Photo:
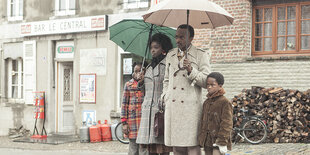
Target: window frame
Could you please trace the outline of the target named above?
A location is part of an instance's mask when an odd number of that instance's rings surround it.
[[[12,10],[11,5],[12,4],[11,1],[13,0],[7,0],[7,17],[8,21],[19,21],[23,20],[23,11],[24,11],[23,8],[24,0],[21,0],[22,4],[20,4],[20,0],[15,0],[15,2],[16,4],[12,6],[15,7],[15,14],[16,12],[17,16],[12,16],[11,11]],[[19,16],[20,7],[22,7],[22,12],[21,12],[22,14],[20,15]],[[21,5],[23,6],[20,6]]]
[[[136,1],[129,3],[129,0],[123,0],[124,8],[125,9],[134,9],[143,8],[147,8],[149,4],[148,5],[149,1],[134,0]]]
[[[301,36],[310,36],[310,34],[302,35],[301,32],[301,21],[306,19],[302,19],[301,18],[301,7],[304,5],[310,5],[310,2],[300,2],[296,3],[283,3],[279,4],[267,5],[253,6],[252,13],[252,36],[251,34],[252,40],[251,38],[252,43],[251,52],[253,56],[273,55],[298,54],[310,54],[310,49],[306,50],[301,49]],[[288,28],[287,30],[288,21],[293,21],[287,19],[287,7],[289,7],[290,6],[296,6],[295,25],[295,35],[293,36],[296,36],[295,43],[295,50],[289,50],[281,51],[277,49],[278,44],[277,43],[277,39],[279,35],[277,34],[278,26],[278,21],[280,21],[285,22],[286,28],[285,35],[282,36],[285,37],[286,45],[285,45],[287,48],[287,37],[292,35],[287,34]],[[264,17],[265,12],[264,10],[267,8],[272,8],[272,50],[270,51],[265,51],[264,46],[265,46],[264,39],[265,38],[264,33],[265,29],[264,28],[264,22],[265,24]],[[286,9],[285,20],[278,20],[278,13],[277,9],[280,7],[285,7]],[[263,38],[262,41],[263,42],[262,51],[255,51],[255,39],[258,38]],[[263,18],[262,22],[256,22],[256,9],[261,9],[263,10]],[[255,36],[256,30],[255,32],[256,26],[256,24],[263,24],[262,32],[262,36]],[[305,20],[310,20],[309,18]]]
[[[64,10],[59,10],[60,5],[60,1],[62,0],[55,0],[55,16],[62,16],[75,15],[76,13],[76,0],[75,1],[75,8],[74,10],[70,10],[70,0],[65,0],[66,2],[66,9]]]
[[[4,61],[6,61],[7,75],[6,73],[7,79],[7,89],[8,87],[6,94],[7,94],[6,97],[10,103],[23,103],[24,101],[23,86],[23,58],[19,57],[15,59],[14,59],[9,58]],[[15,60],[16,61],[18,68],[18,70],[14,72],[17,73],[17,84],[13,84],[13,61]],[[17,87],[17,97],[12,98],[14,96],[12,92],[13,88],[13,87]]]

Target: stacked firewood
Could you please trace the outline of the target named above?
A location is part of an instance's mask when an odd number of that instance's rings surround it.
[[[279,88],[268,88],[268,89],[261,87],[252,87],[252,89],[244,89],[240,95],[234,97],[232,101],[234,108],[234,116],[239,118],[244,114],[239,110],[242,108],[249,110],[249,115],[259,115],[263,116],[262,120],[265,120],[268,130],[268,134],[267,138],[265,142],[284,143],[293,142],[291,143],[300,142],[310,142],[310,90],[303,92],[296,90],[285,89]],[[241,119],[237,119],[239,120],[233,125],[239,126],[241,122]]]

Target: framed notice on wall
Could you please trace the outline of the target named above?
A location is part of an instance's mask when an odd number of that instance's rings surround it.
[[[83,122],[86,122],[86,124],[88,127],[92,126],[93,122],[96,122],[96,111],[94,110],[83,110],[82,117],[83,115]]]
[[[124,58],[123,61],[123,73],[124,75],[128,75],[132,74],[132,58]]]
[[[80,74],[79,79],[79,95],[80,103],[96,103],[96,74]]]

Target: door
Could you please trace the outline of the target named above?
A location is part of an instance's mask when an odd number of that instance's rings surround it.
[[[57,107],[56,105],[57,111],[57,128],[58,132],[68,132],[74,134],[75,132],[75,121],[74,117],[73,90],[73,63],[71,62],[58,62],[57,65]]]

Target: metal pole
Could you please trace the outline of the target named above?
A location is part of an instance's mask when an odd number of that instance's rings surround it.
[[[153,28],[153,24],[151,24],[151,26],[148,39],[147,44],[145,51],[145,53],[142,64],[141,71],[142,73],[142,69],[144,65],[147,54],[149,49],[149,45],[151,40]]]
[[[188,31],[189,21],[189,12],[191,11],[187,10],[187,25],[186,38],[186,50],[185,57],[187,60],[188,50],[188,45],[187,47],[188,42],[189,32],[188,33],[189,29]]]

